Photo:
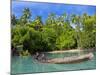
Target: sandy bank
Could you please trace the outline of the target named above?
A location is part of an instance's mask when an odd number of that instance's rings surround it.
[[[70,49],[72,50],[63,50],[57,51],[56,49],[56,51],[44,52],[47,53],[60,53],[71,52],[79,52],[84,50],[74,49]]]

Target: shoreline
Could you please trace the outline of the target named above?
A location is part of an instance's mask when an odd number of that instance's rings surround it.
[[[62,50],[58,51],[58,50],[47,52],[43,52],[46,53],[60,53],[71,52],[77,52],[82,51],[84,50],[75,49],[71,49],[69,50],[64,50],[60,51]]]
[[[43,53],[54,53],[52,54],[59,53],[66,53],[67,52],[72,53],[77,52],[81,52],[85,50],[89,50],[87,51],[92,52],[96,51],[96,48],[90,48],[88,49],[75,49],[63,50],[58,50],[45,52],[40,52]],[[29,54],[32,55],[34,54]],[[17,56],[19,56],[18,54]]]
[[[71,49],[67,50],[59,50],[58,52],[58,50],[46,52],[43,53],[60,53],[71,52],[71,53],[76,52],[80,52],[84,50],[86,50],[88,49]],[[87,50],[91,51],[96,51],[94,49],[96,48],[91,48],[89,49]]]

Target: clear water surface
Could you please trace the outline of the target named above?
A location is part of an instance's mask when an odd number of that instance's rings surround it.
[[[70,64],[57,64],[43,63],[38,62],[32,58],[32,56],[27,57],[23,57],[17,56],[12,57],[11,64],[12,62],[11,67],[11,72],[12,74],[27,73],[31,73],[46,72],[50,72],[61,71],[65,71],[80,70],[95,69],[96,67],[96,54],[94,51],[94,58],[91,60],[86,61],[78,63]],[[65,52],[67,53],[61,53],[63,54],[59,53],[53,54],[49,53],[47,54],[49,58],[65,57],[66,56],[78,55],[80,53],[74,52],[75,53],[71,53]],[[80,54],[85,54],[83,53],[82,53]]]

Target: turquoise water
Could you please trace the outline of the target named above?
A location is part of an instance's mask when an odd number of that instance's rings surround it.
[[[47,72],[62,71],[67,71],[76,70],[95,69],[96,67],[96,55],[94,52],[94,58],[91,60],[86,61],[78,63],[70,64],[54,64],[40,63],[35,60],[32,60],[34,59],[30,56],[28,57],[24,57],[16,56],[12,57],[12,59],[11,64],[12,62],[11,67],[11,72],[12,74],[25,73],[32,73],[43,72]],[[67,52],[62,54],[61,53],[53,54],[47,53],[49,54],[47,54],[49,58],[52,58],[57,57],[55,58],[59,57],[63,57],[67,56],[78,55],[77,51],[76,53],[67,53]],[[84,54],[83,52],[82,54]]]

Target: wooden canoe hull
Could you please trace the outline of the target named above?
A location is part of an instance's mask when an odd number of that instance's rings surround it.
[[[68,57],[60,58],[56,58],[47,60],[44,62],[42,63],[47,63],[60,64],[64,64],[71,63],[75,63],[83,61],[92,59],[94,57],[93,53],[89,53],[87,54],[76,56]]]

